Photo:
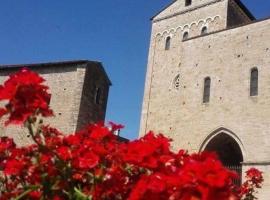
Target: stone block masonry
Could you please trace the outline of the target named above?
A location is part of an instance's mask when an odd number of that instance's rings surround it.
[[[187,7],[184,0],[177,0],[152,18],[152,27],[144,96],[141,119],[140,137],[150,130],[164,133],[174,140],[173,148],[177,149],[182,148],[195,152],[207,150],[213,150],[217,152],[224,164],[228,166],[235,165],[242,166],[242,173],[248,168],[255,166],[264,172],[265,183],[259,195],[259,200],[268,200],[270,195],[270,84],[270,19],[255,21],[253,16],[239,0],[194,0]],[[258,94],[251,96],[251,82],[255,80],[250,76],[253,69],[257,69],[257,88]],[[209,95],[209,101],[203,101],[205,95]],[[210,79],[208,90],[205,79]]]
[[[0,81],[2,85],[8,77],[8,75],[17,71],[23,67],[27,67],[36,72],[46,79],[46,84],[49,86],[52,96],[50,104],[54,112],[55,116],[45,120],[45,122],[67,134],[71,133],[84,127],[89,123],[100,121],[104,121],[105,117],[109,88],[111,83],[101,63],[93,61],[81,60],[77,61],[57,62],[47,63],[16,65],[4,65],[0,66]],[[15,138],[15,143],[22,145],[29,143],[31,141],[28,137],[25,130],[20,127],[14,126],[5,127],[1,119],[0,136],[7,136]]]

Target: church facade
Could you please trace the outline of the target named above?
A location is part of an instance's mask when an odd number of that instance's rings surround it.
[[[255,167],[263,171],[265,180],[263,188],[258,196],[260,200],[269,199],[270,193],[270,19],[256,20],[240,0],[176,0],[152,18],[152,29],[141,119],[140,136],[142,136],[150,130],[163,133],[174,140],[173,147],[187,149],[191,152],[210,151],[216,151],[224,165],[236,170],[244,177],[244,171],[251,167]]]

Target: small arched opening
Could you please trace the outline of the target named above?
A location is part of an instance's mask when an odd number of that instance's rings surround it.
[[[258,70],[256,67],[251,70],[250,83],[250,96],[258,96]]]
[[[100,104],[101,102],[101,88],[100,87],[96,87],[95,96],[95,104]]]
[[[210,93],[211,83],[211,79],[210,77],[206,77],[204,80],[204,84],[203,99],[203,103],[209,103],[210,99]]]
[[[188,39],[189,35],[190,34],[186,31],[187,32],[184,32],[182,40],[183,40],[183,41]]]
[[[192,0],[185,0],[185,6],[190,6],[192,4]]]
[[[165,44],[165,50],[169,50],[170,48],[171,42],[171,38],[169,35],[166,39]]]
[[[207,27],[205,25],[201,30],[201,35],[204,35],[208,33]]]
[[[205,146],[203,150],[205,151],[209,151],[216,152],[219,158],[223,164],[225,166],[229,169],[235,171],[239,174],[240,179],[234,180],[234,182],[238,185],[242,184],[241,183],[242,168],[243,156],[242,151],[239,145],[235,139],[228,134],[224,132],[220,132],[210,139],[210,140]]]

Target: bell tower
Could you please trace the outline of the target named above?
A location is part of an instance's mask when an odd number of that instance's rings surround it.
[[[191,152],[210,151],[216,151],[224,165],[240,174],[254,166],[264,172],[265,183],[257,198],[263,200],[268,200],[270,195],[270,131],[269,127],[270,111],[270,92],[269,88],[270,78],[270,18],[257,21],[240,0],[175,0],[152,18],[152,31],[151,35],[144,95],[141,118],[140,137],[151,130],[157,133],[162,133],[173,139],[173,149],[186,149]]]
[[[175,0],[170,4],[151,18],[152,22],[152,29],[148,60],[147,73],[146,77],[144,99],[141,117],[141,122],[140,135],[144,135],[150,127],[152,117],[158,115],[152,113],[157,112],[151,109],[155,100],[153,97],[157,96],[161,91],[160,89],[158,92],[159,84],[164,83],[165,79],[171,76],[172,72],[176,74],[180,72],[181,66],[184,60],[190,52],[186,52],[183,50],[186,45],[185,41],[195,38],[211,34],[237,26],[249,23],[255,19],[252,15],[240,0]],[[200,55],[193,55],[188,59],[193,59],[192,57]],[[160,130],[165,132],[168,128]],[[166,102],[166,94],[163,101]],[[167,80],[166,85],[171,81]],[[173,83],[171,82],[171,88]]]

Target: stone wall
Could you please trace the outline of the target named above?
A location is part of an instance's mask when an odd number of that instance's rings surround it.
[[[40,66],[42,64],[30,65],[29,68],[41,74],[46,79],[46,83],[50,88],[50,92],[52,96],[50,104],[54,112],[55,116],[46,119],[45,122],[67,134],[73,132],[91,122],[102,121],[105,119],[106,107],[110,82],[105,73],[101,65],[95,62],[74,62],[61,64],[55,63],[47,64]],[[16,143],[21,144],[26,144],[31,140],[26,135],[26,131],[20,127],[14,126],[6,127],[2,124],[4,120],[1,120],[0,133],[1,137],[5,135],[15,138]],[[7,78],[8,74],[18,71],[21,67],[13,66],[0,66],[0,83],[2,84]],[[95,104],[93,96],[95,95],[95,91],[93,89],[94,85],[100,85],[102,88],[102,103],[99,105]]]
[[[217,130],[228,130],[228,134],[235,140],[240,147],[243,155],[244,169],[256,165],[265,172],[265,182],[264,187],[260,194],[260,200],[268,199],[270,188],[270,128],[269,124],[270,112],[270,20],[259,21],[251,24],[235,28],[226,29],[228,22],[227,9],[228,1],[217,1],[216,3],[185,13],[166,18],[162,13],[154,18],[151,37],[146,78],[144,99],[141,118],[140,137],[150,130],[164,133],[174,140],[173,148],[177,149],[182,148],[187,149],[192,152],[204,151],[204,145],[208,143]],[[259,96],[250,97],[250,72],[255,66],[259,71]],[[210,103],[203,103],[204,80],[207,76],[211,78]],[[204,25],[198,25],[192,29],[192,25],[187,26],[183,24],[193,24],[193,21],[199,21],[206,18],[212,19],[204,21],[207,25],[210,35],[200,36],[200,28]],[[185,29],[176,27],[186,27],[191,32],[188,40],[182,41],[182,34]],[[165,41],[169,35],[171,39],[170,50],[165,50]],[[170,7],[163,11],[169,16]],[[237,19],[238,24],[244,19]],[[155,20],[161,16],[162,20]]]
[[[109,89],[109,85],[107,81],[104,77],[103,73],[100,69],[100,68],[95,65],[90,64],[86,69],[84,78],[83,83],[83,89],[82,91],[80,105],[78,109],[79,113],[77,123],[77,130],[84,127],[86,125],[90,123],[101,121],[104,121],[105,117]],[[97,97],[97,90],[99,90],[100,94],[99,93],[100,97]],[[95,99],[98,98],[100,99]]]
[[[161,13],[161,16],[168,16],[168,18],[163,18],[158,15],[157,17],[153,19],[152,30],[152,37],[155,37],[157,35],[161,35],[165,38],[168,36],[176,36],[180,43],[183,33],[187,31],[189,33],[189,37],[192,37],[200,35],[202,27],[207,26],[208,28],[208,32],[218,31],[226,28],[227,22],[227,1],[223,0],[212,4],[208,4],[207,6],[201,7],[197,7],[197,9],[189,11],[190,12],[179,13],[175,11],[168,11],[166,10]]]
[[[145,133],[148,115],[149,99],[151,95],[151,90],[154,71],[161,68],[166,70],[168,65],[181,65],[181,60],[185,55],[187,53],[182,51],[182,45],[183,35],[186,31],[189,33],[189,37],[200,36],[202,27],[206,26],[208,28],[208,32],[218,31],[226,28],[227,24],[227,1],[223,0],[209,1],[206,5],[200,1],[197,1],[188,8],[184,7],[184,1],[178,0],[153,18],[152,30],[150,42],[147,70],[145,82],[145,88],[141,119],[140,134]],[[164,52],[165,42],[167,37],[171,37],[170,51]],[[182,13],[182,9],[191,11]],[[206,6],[201,7],[197,5],[204,5]],[[178,53],[176,57],[175,53]]]
[[[249,25],[185,41],[180,45],[172,44],[176,46],[168,51],[164,51],[164,42],[156,37],[155,60],[155,64],[153,68],[152,75],[150,101],[148,106],[147,130],[153,129],[167,133],[171,136],[176,139],[175,143],[189,149],[198,150],[204,139],[209,134],[220,127],[224,127],[228,128],[237,134],[248,149],[246,149],[245,160],[252,161],[255,159],[263,161],[270,159],[270,146],[267,137],[270,133],[269,127],[270,107],[270,72],[269,68],[270,62],[270,53],[268,41],[270,37],[270,20],[267,20]],[[250,77],[250,71],[253,67],[257,67],[259,71],[259,95],[254,97],[249,97]],[[202,101],[204,77],[211,77],[211,92],[210,103],[203,104]],[[179,89],[174,88],[173,81],[179,73],[181,78]],[[265,148],[258,149],[253,143],[256,143]],[[179,136],[183,139],[184,143],[178,140]],[[192,145],[187,143],[192,140]],[[177,43],[176,39],[171,41]]]

